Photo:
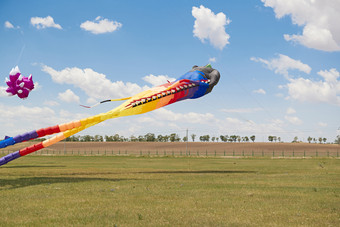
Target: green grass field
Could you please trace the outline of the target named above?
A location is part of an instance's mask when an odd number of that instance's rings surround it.
[[[340,226],[340,159],[330,158],[290,159],[251,158],[247,159],[218,158],[172,157],[66,156],[27,156],[0,167],[0,226]]]

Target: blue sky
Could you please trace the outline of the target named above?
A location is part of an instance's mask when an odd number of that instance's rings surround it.
[[[340,20],[340,3],[329,0],[299,0],[290,2],[277,0],[239,1],[105,1],[4,1],[0,2],[0,78],[0,137],[9,136],[78,119],[111,110],[120,103],[107,103],[91,109],[83,109],[79,104],[90,105],[107,98],[119,98],[132,95],[152,86],[180,76],[196,65],[210,64],[221,72],[220,82],[209,95],[199,99],[183,101],[143,115],[114,119],[88,129],[79,135],[87,134],[136,136],[148,133],[163,134],[178,133],[182,138],[187,128],[190,134],[215,136],[224,135],[256,136],[258,142],[266,141],[269,135],[277,136],[288,143],[296,136],[304,142],[309,137],[326,137],[331,143],[340,132],[340,76],[340,31],[336,23]],[[11,69],[17,65],[25,77],[32,73],[36,87],[25,100],[7,96],[5,80]]]

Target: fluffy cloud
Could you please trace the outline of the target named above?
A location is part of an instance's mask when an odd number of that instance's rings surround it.
[[[303,30],[302,35],[296,34],[291,35],[287,34],[284,35],[285,40],[299,43],[309,48],[326,51],[340,51],[340,30],[338,23],[340,20],[340,2],[332,0],[262,0],[265,6],[273,8],[277,18],[281,18],[287,15],[291,17],[293,23],[299,26],[303,26]]]
[[[264,63],[267,67],[277,73],[284,75],[288,82],[286,85],[279,86],[279,88],[287,88],[289,94],[288,98],[298,100],[304,102],[323,102],[332,104],[336,105],[340,105],[340,87],[339,72],[335,68],[328,70],[322,70],[317,73],[322,79],[318,81],[310,79],[306,79],[302,77],[293,78],[293,76],[288,74],[288,70],[295,69],[309,74],[311,70],[309,66],[305,64],[300,61],[295,60],[287,56],[279,54],[279,58],[268,60],[270,61],[260,58],[256,58],[252,57],[251,60]]]
[[[0,86],[0,97],[3,97],[8,96],[8,92],[7,94],[6,89],[8,88]]]
[[[7,20],[4,24],[5,28],[8,28],[11,29],[15,27],[8,21]]]
[[[194,36],[199,38],[203,43],[207,39],[215,47],[221,50],[228,44],[229,44],[229,40],[230,36],[226,33],[225,28],[231,21],[227,18],[225,14],[221,12],[215,15],[210,9],[205,7],[201,5],[200,7],[192,7],[192,16],[195,17],[194,30],[193,29]]]
[[[332,104],[336,105],[340,105],[340,87],[339,72],[333,68],[333,69],[321,71],[318,72],[318,75],[322,77],[322,80],[316,81],[308,79],[302,78],[298,78],[294,79],[294,78],[289,79],[289,83],[285,86],[288,88],[289,96],[290,98],[295,99],[300,101],[317,102],[323,102]]]
[[[290,107],[289,107],[286,112],[288,114],[292,114],[296,113],[296,110]]]
[[[58,98],[63,101],[69,103],[74,102],[79,103],[80,98],[75,93],[69,89],[68,88],[65,92],[61,93],[58,94]]]
[[[274,70],[275,73],[281,74],[287,76],[288,76],[288,70],[298,70],[305,73],[309,74],[311,71],[311,67],[308,65],[303,63],[299,60],[296,60],[280,53],[278,58],[274,58],[270,60],[266,60],[261,58],[252,57],[251,59],[252,61],[264,63],[269,69]]]
[[[161,85],[165,83],[167,83],[167,81],[170,81],[171,82],[175,80],[175,78],[172,78],[166,75],[163,75],[155,76],[151,74],[150,75],[143,77],[143,80],[149,83],[153,86],[156,86]]]
[[[294,116],[285,116],[285,119],[291,123],[292,124],[297,125],[301,125],[302,123],[302,122],[298,117]]]
[[[263,89],[257,89],[259,90],[254,90],[253,93],[264,94],[266,94],[266,91]]]
[[[94,34],[98,34],[109,33],[114,31],[122,27],[122,24],[116,21],[111,21],[107,19],[104,19],[99,16],[94,20],[96,21],[87,21],[83,22],[80,26],[81,28]]]
[[[214,57],[210,58],[209,59],[210,64],[212,62],[216,62],[216,58]]]
[[[50,75],[53,81],[60,84],[70,84],[81,89],[90,97],[98,100],[111,98],[126,97],[130,96],[142,91],[145,87],[141,87],[134,83],[129,82],[125,83],[121,81],[112,82],[106,78],[106,75],[96,72],[90,68],[81,69],[76,67],[70,68],[66,68],[60,71],[58,71],[48,66],[43,65],[42,70]]]
[[[261,108],[240,108],[238,109],[223,109],[220,111],[227,113],[252,113],[260,111],[262,111],[265,109]]]
[[[38,29],[43,29],[51,27],[59,29],[62,29],[62,27],[58,24],[55,23],[53,18],[50,16],[48,16],[44,18],[40,17],[32,17],[31,20],[31,24]]]
[[[187,113],[183,114],[184,113],[178,113],[168,110],[165,108],[160,108],[150,113],[150,115],[139,117],[138,122],[144,124],[142,123],[160,127],[166,127],[164,126],[171,128],[180,129],[183,123],[188,124],[195,124],[206,125],[210,124],[211,125],[216,124],[216,120],[214,115],[210,113],[206,113],[204,114],[192,112]]]

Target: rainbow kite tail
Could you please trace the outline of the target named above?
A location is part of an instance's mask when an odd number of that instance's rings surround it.
[[[109,118],[113,118],[115,117],[112,113],[108,114],[101,114],[91,117],[83,119],[78,121],[74,121],[64,124],[54,126],[26,133],[12,138],[8,138],[0,142],[0,148],[37,138],[58,133],[60,133],[51,138],[41,142],[9,154],[5,156],[0,158],[0,166],[8,163],[9,162],[18,158],[47,147],[58,142],[79,132],[87,128],[97,124]]]

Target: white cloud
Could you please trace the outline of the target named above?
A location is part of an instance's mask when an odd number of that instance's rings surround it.
[[[209,57],[209,62],[216,62],[216,58],[214,57],[210,58]]]
[[[289,107],[286,112],[288,114],[292,114],[296,113],[296,110],[290,107]]]
[[[77,96],[74,92],[69,89],[68,88],[65,92],[61,93],[58,94],[58,98],[63,101],[69,103],[74,102],[79,103],[80,99],[79,96]]]
[[[54,106],[58,106],[61,105],[57,102],[52,100],[48,100],[42,103],[45,105],[50,106],[52,107]]]
[[[111,21],[107,19],[104,19],[99,16],[94,20],[96,21],[88,21],[88,20],[84,22],[80,25],[81,28],[94,34],[98,34],[109,33],[114,31],[122,27],[122,24],[116,21]]]
[[[340,20],[340,1],[328,0],[262,0],[265,6],[273,8],[277,18],[281,18],[285,16],[290,16],[294,25],[295,24],[303,27],[302,35],[300,34],[295,34],[291,35],[287,34],[284,35],[285,40],[299,43],[309,48],[326,51],[340,51],[340,30],[338,23]]]
[[[4,97],[8,96],[8,92],[7,94],[6,89],[8,88],[0,86],[0,97]]]
[[[327,123],[321,122],[320,123],[319,121],[318,126],[323,127],[327,127],[328,126]]]
[[[51,28],[63,29],[62,28],[59,24],[54,23],[54,19],[50,16],[46,16],[48,17],[31,17],[31,24],[38,29]]]
[[[266,60],[261,58],[251,57],[251,60],[255,62],[260,62],[265,64],[269,69],[274,71],[275,73],[280,74],[287,76],[288,76],[288,70],[298,70],[307,74],[311,73],[311,67],[308,65],[303,63],[299,60],[296,60],[280,53],[278,58],[274,58],[270,60]]]
[[[99,100],[111,98],[117,98],[128,97],[138,93],[145,89],[134,83],[129,82],[125,83],[121,81],[112,82],[106,78],[106,75],[96,72],[90,68],[81,69],[76,67],[70,68],[66,68],[60,71],[58,71],[48,66],[43,65],[42,70],[50,75],[53,81],[60,84],[70,84],[83,90],[92,100],[95,99]]]
[[[264,63],[267,67],[277,73],[284,75],[288,82],[286,85],[280,85],[279,89],[287,88],[289,96],[287,98],[298,100],[304,102],[308,101],[313,103],[320,102],[329,103],[335,105],[340,105],[340,81],[339,79],[340,75],[338,71],[334,68],[327,70],[322,70],[317,73],[323,79],[318,81],[317,81],[300,77],[294,79],[290,74],[289,76],[288,70],[296,69],[307,74],[309,74],[311,70],[310,66],[307,65],[298,60],[295,60],[287,56],[279,54],[279,58],[268,60],[252,57],[251,60],[256,62],[260,62]]]
[[[323,102],[332,104],[336,105],[340,105],[340,86],[339,73],[335,68],[328,70],[318,72],[318,75],[322,77],[324,80],[315,81],[308,79],[301,78],[293,79],[289,79],[289,83],[286,85],[288,89],[289,94],[289,98],[295,99],[300,101],[316,102]]]
[[[253,93],[264,94],[266,94],[266,91],[263,89],[257,89],[259,90],[254,90]]]
[[[9,21],[5,21],[4,25],[5,27],[6,28],[13,29],[14,27]]]
[[[294,116],[285,116],[285,119],[291,123],[292,124],[297,125],[301,125],[302,123],[302,122],[298,117]]]
[[[257,123],[253,121],[249,120],[241,120],[237,118],[235,118],[227,117],[227,118],[223,120],[219,120],[218,125],[216,128],[219,128],[221,132],[225,132],[226,128],[229,134],[241,134],[245,133],[250,134],[274,134],[279,133],[284,131],[282,127],[283,123],[282,121],[278,119],[270,121],[269,123]],[[257,141],[259,140],[258,138]]]
[[[150,75],[143,77],[143,80],[149,83],[153,86],[156,86],[161,85],[165,83],[167,83],[167,81],[170,81],[171,82],[177,79],[173,78],[172,78],[166,75],[161,75],[157,76],[150,74]]]
[[[230,36],[226,33],[225,28],[231,21],[227,18],[225,14],[221,12],[215,15],[210,9],[205,7],[201,5],[200,8],[196,7],[192,7],[192,14],[195,19],[194,28],[193,32],[195,37],[198,37],[203,43],[207,39],[215,47],[221,50],[228,44],[229,44],[229,40]]]
[[[241,108],[237,109],[223,109],[220,111],[227,113],[252,113],[260,111],[263,111],[263,108]]]
[[[62,29],[62,27],[58,24],[55,23],[53,18],[50,16],[48,16],[44,18],[40,17],[32,17],[31,20],[31,24],[38,29],[43,29],[51,27],[59,29]]]

